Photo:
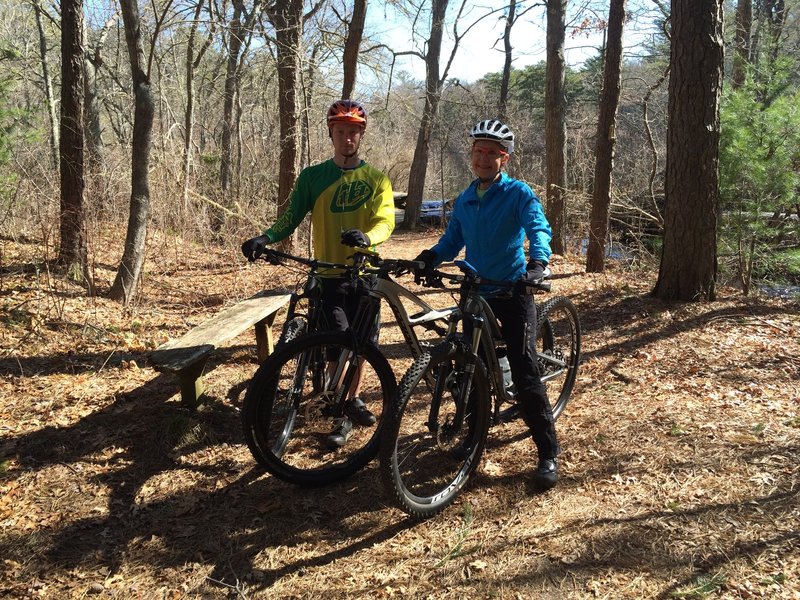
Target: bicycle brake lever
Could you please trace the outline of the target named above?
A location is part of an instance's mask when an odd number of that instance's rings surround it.
[[[270,264],[275,265],[279,265],[283,264],[282,258],[278,256],[270,249],[266,247],[259,256],[261,258]]]

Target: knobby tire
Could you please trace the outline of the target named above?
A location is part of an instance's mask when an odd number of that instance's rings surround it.
[[[425,518],[435,515],[450,505],[469,482],[479,463],[485,444],[490,418],[490,396],[487,372],[482,360],[477,359],[468,406],[468,413],[458,431],[447,427],[455,412],[455,396],[448,390],[443,395],[434,430],[427,425],[434,392],[434,384],[440,375],[439,366],[445,366],[443,375],[457,388],[461,369],[469,357],[461,343],[446,341],[417,358],[401,380],[385,424],[385,430],[380,452],[380,471],[385,489],[403,510],[414,517]]]
[[[244,436],[250,451],[259,464],[276,477],[294,484],[311,487],[326,485],[346,478],[363,467],[376,456],[388,406],[396,388],[396,381],[388,361],[372,343],[360,349],[359,358],[365,362],[361,396],[369,409],[377,418],[377,423],[371,426],[354,425],[353,433],[343,447],[332,450],[327,438],[341,414],[341,406],[331,408],[330,399],[336,394],[324,389],[325,348],[352,351],[353,339],[350,332],[319,332],[301,336],[282,345],[260,366],[249,385],[242,408],[242,420]]]

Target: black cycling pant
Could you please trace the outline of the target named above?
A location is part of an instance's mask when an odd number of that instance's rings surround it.
[[[556,457],[561,451],[556,435],[552,408],[547,395],[546,389],[540,378],[535,347],[537,314],[532,296],[525,294],[515,294],[509,298],[495,298],[487,299],[489,305],[500,324],[501,333],[505,342],[513,381],[517,391],[517,400],[523,419],[528,426],[537,448],[540,460]]]

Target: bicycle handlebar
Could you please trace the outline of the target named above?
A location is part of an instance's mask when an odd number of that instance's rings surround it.
[[[381,259],[377,252],[362,248],[354,248],[354,264],[348,264],[333,263],[314,259],[310,259],[290,254],[271,248],[265,248],[261,254],[257,257],[270,262],[279,264],[281,259],[288,259],[309,267],[313,270],[326,269],[337,269],[347,271],[368,269],[367,271],[393,273],[400,275],[409,272],[424,270],[425,262],[402,259]]]
[[[504,291],[511,291],[518,286],[547,291],[551,291],[551,283],[543,280],[531,281],[520,279],[515,281],[501,280],[496,280],[480,277],[475,269],[467,261],[458,260],[453,262],[460,270],[462,274],[453,274],[434,268],[427,268],[417,273],[417,282],[427,287],[443,287],[442,279],[446,279],[455,283],[465,284],[471,286],[489,286],[499,288]]]
[[[275,263],[280,263],[280,259],[289,259],[309,267],[314,270],[323,269],[338,269],[350,272],[365,269],[375,272],[393,273],[398,276],[412,271],[415,276],[415,282],[427,287],[443,287],[442,279],[472,286],[492,286],[509,292],[518,286],[547,291],[551,291],[551,284],[543,280],[529,281],[522,279],[514,281],[496,280],[480,277],[475,269],[467,261],[458,260],[453,262],[460,270],[462,274],[453,274],[427,266],[425,262],[405,259],[381,259],[377,252],[362,248],[354,248],[354,264],[349,265],[310,259],[282,252],[272,248],[265,248],[258,258]]]

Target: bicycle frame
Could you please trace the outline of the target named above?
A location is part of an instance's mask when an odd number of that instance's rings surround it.
[[[389,274],[392,267],[409,268],[419,268],[415,261],[394,260],[377,261],[377,266],[370,265],[368,261],[378,259],[377,253],[363,249],[354,249],[358,258],[365,264],[363,275],[375,274],[377,278],[374,287],[358,290],[366,296],[384,300],[391,309],[407,345],[411,349],[412,358],[416,358],[425,350],[414,329],[419,326],[435,330],[440,329],[444,335],[444,328],[435,326],[436,321],[443,321],[459,310],[456,306],[440,310],[433,308],[416,294],[395,281]],[[287,322],[297,315],[297,306],[302,299],[307,298],[310,304],[307,318],[310,332],[316,330],[322,318],[321,303],[315,295],[319,293],[318,288],[324,278],[319,273],[320,269],[339,268],[344,266],[297,257],[270,249],[267,254],[296,261],[311,268],[302,292],[292,292],[288,309]],[[402,300],[407,300],[421,310],[410,316]],[[365,326],[360,323],[351,323],[351,328],[355,333]],[[363,318],[364,314],[360,309],[357,315]],[[367,337],[358,341],[363,344]]]
[[[376,286],[372,293],[376,296],[385,300],[392,311],[406,343],[411,350],[412,358],[417,358],[424,350],[414,328],[418,326],[429,327],[437,321],[445,320],[458,311],[458,307],[452,307],[441,310],[434,309],[418,296],[386,275],[385,277],[379,276]],[[411,317],[402,302],[402,298],[406,298],[422,310]]]
[[[498,296],[508,290],[508,282],[492,281],[479,278],[474,269],[464,261],[454,261],[464,274],[455,276],[438,273],[454,281],[461,281],[460,296],[458,310],[450,314],[446,339],[455,339],[459,321],[469,319],[472,331],[469,352],[473,358],[470,364],[464,365],[467,377],[454,420],[454,427],[461,427],[469,396],[476,360],[482,354],[493,385],[495,398],[493,416],[496,422],[499,418],[499,407],[505,402],[513,402],[517,396],[506,389],[498,356],[496,344],[502,337],[500,326],[488,302],[486,297]],[[436,423],[442,390],[444,372],[437,377],[429,419],[430,424]],[[551,356],[536,354],[540,365],[548,362],[561,368],[566,367],[566,363]],[[490,292],[485,296],[481,294],[480,289],[484,285],[502,285],[506,289]],[[549,283],[541,283],[532,287],[549,290]],[[543,383],[556,375],[544,376],[544,369],[540,369]]]

